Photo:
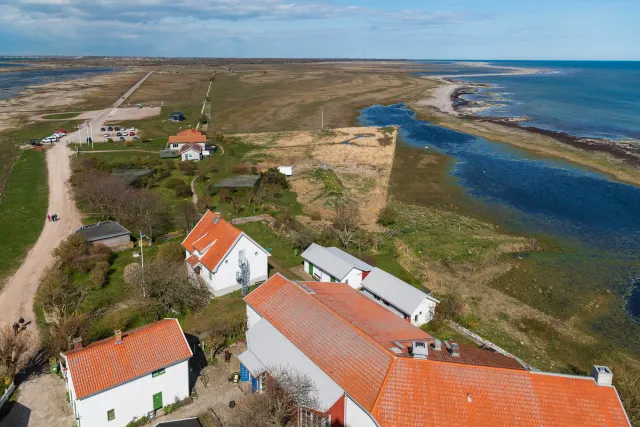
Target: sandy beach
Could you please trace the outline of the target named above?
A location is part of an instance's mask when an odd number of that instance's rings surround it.
[[[419,101],[417,105],[423,107],[432,107],[437,109],[444,113],[455,115],[461,115],[454,107],[452,98],[455,92],[463,88],[476,88],[480,85],[459,81],[453,81],[452,79],[467,77],[474,77],[495,76],[497,73],[472,73],[466,74],[445,75],[423,76],[423,78],[438,81],[441,85],[430,91],[430,97]],[[528,68],[495,66],[487,63],[463,62],[458,62],[459,65],[473,66],[479,68],[508,70],[499,74],[518,75],[525,75],[538,74],[548,72],[547,70]],[[474,113],[478,111],[469,111],[469,113]]]

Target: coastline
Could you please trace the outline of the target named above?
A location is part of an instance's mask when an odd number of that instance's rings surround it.
[[[576,164],[592,168],[623,182],[640,186],[640,142],[632,139],[620,140],[581,137],[564,132],[550,130],[526,125],[529,117],[514,117],[508,118],[477,115],[488,106],[476,105],[462,97],[466,94],[473,93],[480,89],[489,85],[485,83],[474,83],[456,80],[457,77],[465,77],[471,75],[457,75],[453,76],[421,76],[438,82],[439,86],[431,90],[428,97],[416,102],[413,106],[423,117],[440,125],[456,130],[514,145],[539,154],[561,158]],[[516,75],[536,74],[545,71],[539,70],[514,68],[507,74]]]

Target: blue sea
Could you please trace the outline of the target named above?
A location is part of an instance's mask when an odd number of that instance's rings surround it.
[[[18,96],[24,90],[31,86],[60,81],[69,80],[82,77],[88,77],[114,71],[114,68],[76,68],[72,69],[48,69],[24,71],[13,71],[4,73],[0,73],[0,100],[5,99],[9,99]],[[2,66],[2,62],[0,62],[0,69]]]
[[[533,119],[521,125],[566,133],[580,137],[616,139],[640,139],[640,62],[594,61],[486,61],[491,65],[498,67],[516,67],[546,70],[546,73],[529,75],[500,75],[501,70],[497,68],[486,68],[452,62],[447,66],[438,63],[439,70],[446,68],[444,73],[425,73],[448,75],[458,74],[489,73],[494,75],[477,77],[461,77],[460,80],[478,83],[489,83],[491,87],[481,89],[478,93],[464,96],[468,100],[484,101],[492,106],[479,114],[485,116],[510,117],[528,116]]]

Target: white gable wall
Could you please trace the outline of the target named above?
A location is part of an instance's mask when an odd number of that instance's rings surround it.
[[[373,417],[365,410],[361,407],[353,400],[347,395],[345,398],[345,427],[376,427],[379,425],[373,421]]]
[[[236,272],[240,271],[238,263],[240,251],[244,249],[245,257],[249,262],[250,276],[250,284],[258,282],[268,279],[268,254],[243,234],[238,240],[235,245],[227,255],[221,262],[216,272],[211,272],[202,264],[201,275],[207,284],[211,292],[216,296],[220,296],[241,289],[241,285],[236,281]]]
[[[182,400],[189,396],[189,374],[188,361],[184,361],[166,368],[165,373],[153,378],[151,373],[140,378],[81,400],[75,400],[75,392],[70,393],[72,400],[75,404],[79,427],[124,427],[135,418],[139,418],[153,411],[153,395],[162,392],[163,406]],[[115,419],[108,422],[107,413],[111,409],[115,409]]]
[[[436,303],[428,298],[424,298],[416,310],[412,313],[411,322],[414,326],[420,326],[431,321],[435,315],[435,311]]]
[[[201,160],[202,154],[194,150],[189,150],[182,153],[182,161],[188,161],[193,160],[197,161]]]

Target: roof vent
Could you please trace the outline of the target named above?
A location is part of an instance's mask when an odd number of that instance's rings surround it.
[[[401,354],[402,352],[399,348],[395,347],[390,347],[389,350],[391,351],[395,354]]]
[[[419,341],[414,341],[412,347],[412,353],[414,358],[419,359],[427,359],[428,355],[428,348],[427,343]]]
[[[213,222],[214,224],[218,224],[221,219],[221,213],[219,212],[214,212],[213,215]]]
[[[460,352],[459,345],[456,343],[451,343],[451,355],[454,357],[460,357]]]
[[[432,343],[433,348],[437,351],[441,351],[442,349],[442,341],[438,339],[434,339],[436,340]]]
[[[613,374],[611,370],[606,366],[594,365],[592,373],[597,385],[602,386],[611,386],[612,384]]]
[[[393,341],[392,343],[397,347],[402,350],[406,349],[405,348],[405,346],[398,341]]]
[[[73,339],[72,344],[73,342],[73,349],[75,350],[80,349],[83,347],[82,344],[82,338],[80,337]]]
[[[122,334],[121,330],[116,330],[114,331],[115,339],[115,343],[117,344],[121,344],[122,342]]]

